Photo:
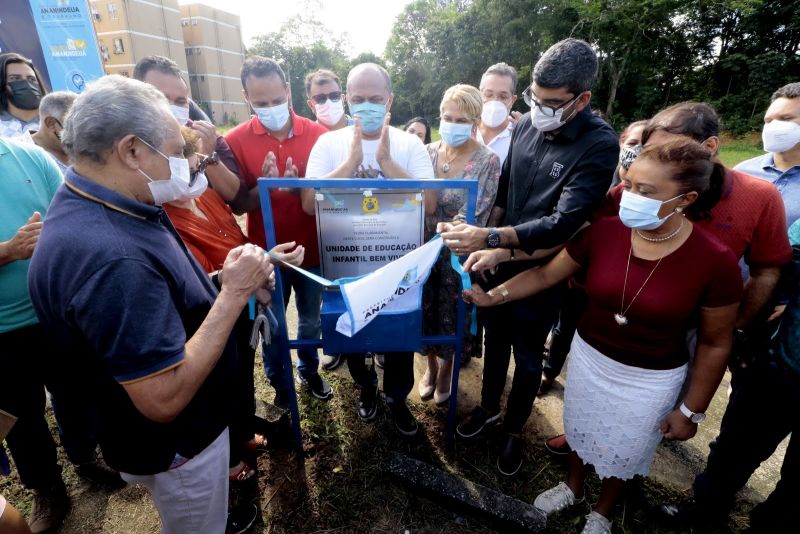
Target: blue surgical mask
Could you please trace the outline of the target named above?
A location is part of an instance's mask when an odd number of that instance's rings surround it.
[[[471,136],[473,126],[470,122],[465,124],[459,123],[454,123],[442,120],[440,123],[440,127],[439,132],[441,137],[448,146],[457,147],[465,143]]]
[[[360,117],[362,131],[369,134],[376,133],[382,128],[384,119],[386,112],[386,104],[377,104],[369,102],[355,104],[349,103],[348,105],[353,117]]]
[[[651,199],[623,190],[620,205],[619,216],[624,225],[632,229],[653,230],[663,225],[666,220],[673,215],[675,211],[670,212],[665,218],[659,218],[658,214],[664,204],[679,198],[684,195],[679,195],[671,199],[663,201],[655,199]]]
[[[290,116],[289,106],[288,101],[286,102],[275,106],[254,108],[253,109],[262,125],[269,131],[278,131],[285,126]]]

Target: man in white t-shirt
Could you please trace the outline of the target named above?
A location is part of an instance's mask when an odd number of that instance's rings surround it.
[[[367,177],[433,179],[434,175],[430,157],[419,138],[390,126],[390,110],[393,100],[391,81],[385,69],[376,64],[364,63],[353,68],[348,75],[346,94],[349,110],[355,121],[354,125],[326,133],[319,137],[309,156],[306,172],[308,178],[342,178]],[[384,395],[397,429],[402,435],[413,436],[418,432],[418,425],[406,404],[406,397],[413,387],[413,352],[385,354]],[[361,419],[367,421],[374,419],[377,413],[378,381],[373,365],[368,365],[364,354],[346,354],[348,367],[355,382],[361,387],[358,414]],[[314,214],[314,190],[303,190],[302,197],[304,211]]]
[[[477,140],[483,143],[498,155],[502,167],[510,146],[511,138],[515,122],[510,115],[512,106],[516,100],[517,73],[515,68],[504,63],[498,63],[489,67],[482,76],[479,88],[483,99],[483,109],[477,135]]]

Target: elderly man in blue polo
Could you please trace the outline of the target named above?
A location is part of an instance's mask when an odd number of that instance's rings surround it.
[[[151,494],[162,520],[162,532],[221,533],[226,529],[228,493],[228,426],[237,360],[231,329],[250,297],[256,292],[266,302],[272,270],[266,255],[254,244],[232,249],[219,273],[211,279],[183,244],[161,206],[189,194],[189,165],[182,155],[184,140],[162,93],[147,84],[118,76],[106,76],[81,94],[68,115],[63,135],[63,145],[74,164],[53,201],[28,273],[31,298],[43,326],[58,340],[65,361],[63,376],[75,388],[93,391],[99,411],[98,436],[105,460],[128,482],[143,484]]]

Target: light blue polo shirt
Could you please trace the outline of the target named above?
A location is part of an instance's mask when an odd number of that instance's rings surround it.
[[[770,182],[776,186],[783,199],[786,211],[787,229],[800,218],[800,165],[796,165],[783,172],[775,166],[773,153],[766,154],[744,161],[735,166],[735,169]]]
[[[50,156],[41,148],[6,139],[0,137],[0,242],[8,241],[36,210],[44,216],[52,199],[63,180],[61,172]],[[27,275],[30,259],[13,261],[0,267],[0,334],[38,323],[28,292]]]

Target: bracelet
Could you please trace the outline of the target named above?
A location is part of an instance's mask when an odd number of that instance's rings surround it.
[[[509,292],[505,285],[504,284],[500,284],[495,288],[494,289],[498,290],[498,291],[502,298],[502,302],[505,303],[507,300],[509,296]]]

